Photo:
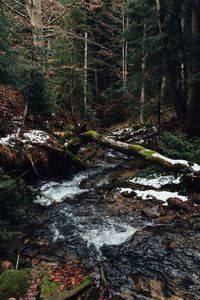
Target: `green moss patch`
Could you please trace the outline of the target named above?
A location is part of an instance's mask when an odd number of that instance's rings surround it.
[[[60,285],[61,284],[56,282],[50,281],[50,278],[48,272],[47,274],[46,272],[43,276],[41,287],[40,299],[45,300],[49,298],[53,293],[53,292],[57,291]]]
[[[152,155],[156,153],[155,151],[147,149],[143,149],[141,152],[141,155],[142,153],[143,157],[148,158],[152,156]]]
[[[132,145],[128,148],[131,150],[136,151],[140,151],[144,150],[144,147],[143,147],[139,145]]]
[[[20,298],[18,297],[23,297],[26,293],[28,289],[28,283],[31,275],[30,274],[30,270],[8,270],[1,274],[0,279],[0,299],[2,300],[6,300],[11,297]]]
[[[88,131],[82,134],[83,136],[88,137],[93,137],[97,135],[97,133],[98,132],[94,131],[90,130],[92,131]]]

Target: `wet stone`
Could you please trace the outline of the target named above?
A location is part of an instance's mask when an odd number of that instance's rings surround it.
[[[189,197],[189,201],[190,200],[194,203],[199,205],[200,203],[200,193],[191,193]]]
[[[192,206],[191,202],[185,202],[178,198],[170,198],[167,200],[169,207],[178,209],[191,210],[193,205]]]
[[[171,215],[173,214],[165,214],[167,215],[163,215],[159,217],[159,222],[165,224],[170,223],[176,219],[176,214]]]
[[[160,212],[158,211],[158,207],[155,207],[151,208],[143,208],[143,210],[142,210],[145,215],[146,216],[150,218],[158,218],[160,216]]]

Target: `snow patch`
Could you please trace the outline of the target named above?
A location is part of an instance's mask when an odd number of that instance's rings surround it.
[[[0,138],[0,144],[3,145],[11,145],[11,147],[14,143],[14,139],[15,140],[17,139],[19,135],[20,129],[18,128],[16,132],[12,134],[8,134],[6,137]]]
[[[191,166],[193,172],[199,172],[200,170],[200,165],[199,165],[195,163]]]
[[[46,143],[49,137],[44,131],[38,130],[31,130],[27,132],[24,133],[22,137],[19,138],[20,128],[18,128],[16,132],[12,134],[7,135],[7,136],[0,139],[0,144],[4,145],[8,145],[12,146],[14,145],[16,140],[21,142],[24,143],[32,142],[33,143],[43,144]]]
[[[120,193],[124,193],[125,192],[131,194],[129,193],[133,192],[133,189],[129,188],[120,188]]]
[[[157,188],[157,189],[160,188],[165,185],[170,184],[180,184],[180,177],[174,178],[176,177],[172,176],[168,175],[170,176],[162,176],[155,178],[144,178],[138,177],[128,180],[132,183],[135,183],[140,185],[152,187]]]
[[[165,202],[165,205],[167,205],[167,199],[172,198],[178,198],[183,201],[187,201],[188,199],[188,197],[186,196],[179,195],[179,193],[177,192],[161,191],[149,190],[142,191],[138,190],[134,190],[138,197],[140,197],[144,200],[150,199],[151,197],[155,197],[155,198],[164,202]]]
[[[25,139],[22,141],[26,142],[29,141],[35,143],[43,144],[47,142],[47,140],[49,137],[44,131],[38,130],[31,130],[28,132],[24,133],[24,135]]]
[[[168,162],[173,165],[185,165],[185,167],[189,167],[189,162],[187,160],[175,159],[171,159],[162,155],[158,153],[154,153],[153,155],[152,153],[152,157],[156,157],[164,160]]]
[[[126,192],[130,193],[132,192],[136,193],[136,197],[140,197],[144,200],[147,200],[153,198],[151,197],[155,197],[158,200],[160,200],[164,202],[165,204],[163,205],[167,205],[167,199],[172,198],[178,198],[183,201],[187,201],[188,199],[188,197],[187,196],[183,196],[181,195],[177,192],[162,191],[148,190],[143,191],[139,190],[134,190],[130,188],[120,188],[120,193]]]

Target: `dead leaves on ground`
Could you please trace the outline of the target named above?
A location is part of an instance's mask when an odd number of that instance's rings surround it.
[[[50,273],[50,281],[61,283],[60,288],[59,286],[59,291],[62,291],[70,289],[79,284],[84,278],[84,274],[83,269],[79,266],[69,263],[70,264],[65,264],[59,267],[53,267]]]

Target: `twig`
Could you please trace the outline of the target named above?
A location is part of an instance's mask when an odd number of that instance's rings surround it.
[[[74,5],[77,1],[78,0],[75,0],[75,1],[68,5],[66,7],[62,13],[60,15],[49,22],[48,21],[47,26],[55,22],[63,16],[64,16],[68,9]]]
[[[0,2],[1,2],[8,8],[13,12],[20,16],[26,20],[30,21],[29,20],[29,19],[23,14],[17,10],[13,8],[13,7],[6,3],[2,0],[0,0]]]
[[[30,171],[30,169],[27,170],[20,175],[20,176],[16,178],[16,181],[20,180],[22,177]]]

